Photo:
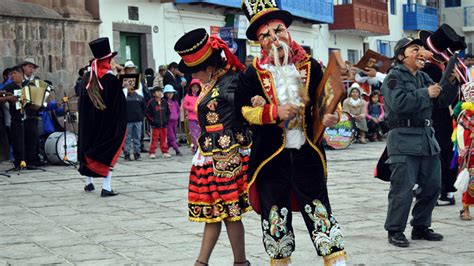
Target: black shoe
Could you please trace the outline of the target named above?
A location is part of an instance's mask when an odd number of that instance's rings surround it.
[[[131,161],[130,154],[126,153],[124,156],[124,159],[128,161]]]
[[[443,235],[436,233],[431,229],[427,228],[421,229],[416,229],[414,227],[411,234],[411,238],[414,240],[420,240],[422,239],[430,241],[440,241],[444,239]]]
[[[92,183],[89,184],[84,187],[84,191],[87,192],[91,192],[95,190],[94,184]]]
[[[388,242],[393,245],[399,247],[407,247],[409,246],[409,242],[405,236],[404,233],[400,232],[397,232],[393,233],[389,233],[388,238]]]
[[[446,206],[455,205],[455,199],[454,197],[450,198],[449,198],[446,196],[441,196],[438,200],[436,205],[439,206]]]
[[[140,153],[134,153],[134,156],[135,160],[141,160],[141,156]]]
[[[119,194],[119,193],[112,191],[114,190],[109,191],[104,189],[102,189],[101,193],[101,197],[106,197],[115,196]]]
[[[177,151],[176,154],[176,156],[183,156],[183,154],[179,151]]]
[[[143,148],[141,148],[140,152],[145,153],[149,152],[148,151],[147,149]]]

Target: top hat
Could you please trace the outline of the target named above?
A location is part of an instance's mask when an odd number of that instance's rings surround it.
[[[111,52],[109,41],[110,40],[106,37],[102,37],[92,41],[89,44],[90,48],[95,59],[104,59],[113,57],[117,55],[117,52]]]
[[[463,36],[459,36],[459,39],[448,48],[448,52],[450,52],[452,54],[457,51],[462,51],[466,49],[467,47],[467,45],[465,41],[465,37]]]
[[[438,55],[442,53],[447,49],[453,45],[459,40],[459,36],[457,34],[454,29],[447,24],[443,24],[434,32],[423,30],[419,31],[418,36],[423,42],[423,46]],[[439,58],[439,56],[436,57]]]
[[[293,22],[293,17],[291,13],[287,11],[279,9],[277,5],[275,0],[243,0],[241,8],[249,21],[249,26],[246,32],[247,38],[254,41],[258,40],[257,36],[257,32],[260,27],[266,22],[277,19],[282,20],[288,28]]]
[[[28,57],[29,58],[25,58],[22,63],[19,64],[22,66],[24,66],[30,64],[34,66],[34,68],[38,68],[39,67],[35,62],[34,58]]]

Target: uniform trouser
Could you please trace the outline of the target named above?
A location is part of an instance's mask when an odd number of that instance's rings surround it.
[[[261,206],[261,218],[263,234],[263,242],[267,253],[273,259],[285,259],[290,257],[295,248],[295,238],[292,225],[291,198],[295,199],[303,217],[307,228],[318,255],[325,256],[344,249],[344,241],[337,222],[331,213],[323,167],[318,154],[306,143],[300,150],[292,149],[285,149],[262,169],[257,179],[257,185]]]
[[[128,122],[127,125],[127,131],[125,143],[125,152],[126,154],[135,153],[140,153],[141,149],[141,141],[140,143],[141,137],[142,125],[142,121],[138,121],[140,122]]]
[[[385,229],[390,232],[404,232],[408,218],[413,197],[413,193],[412,189],[415,184],[419,185],[419,192],[416,197],[416,201],[412,211],[413,218],[410,223],[415,228],[426,228],[431,226],[431,222],[432,212],[435,206],[440,192],[441,180],[441,176],[439,154],[432,156],[390,156],[391,163],[390,168],[392,172],[390,190],[388,196],[388,211],[385,224]]]

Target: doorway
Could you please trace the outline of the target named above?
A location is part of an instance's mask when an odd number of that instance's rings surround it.
[[[136,34],[130,33],[120,32],[120,64],[124,64],[127,60],[131,60],[135,64],[137,68],[137,72],[140,73],[141,71],[141,43],[140,38],[141,40],[140,34]]]

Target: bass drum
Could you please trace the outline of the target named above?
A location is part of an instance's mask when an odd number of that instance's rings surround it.
[[[46,157],[50,163],[55,164],[60,164],[67,165],[67,162],[65,160],[65,142],[66,144],[67,158],[69,162],[73,163],[77,163],[77,141],[76,134],[67,131],[65,140],[65,132],[55,132],[50,135],[47,139],[45,143],[45,147],[44,152],[45,150]]]
[[[337,150],[344,149],[348,148],[352,143],[354,139],[355,135],[355,129],[352,117],[348,112],[342,112],[340,122],[335,125],[335,126],[330,128],[326,128],[323,137],[326,144],[329,148]]]

